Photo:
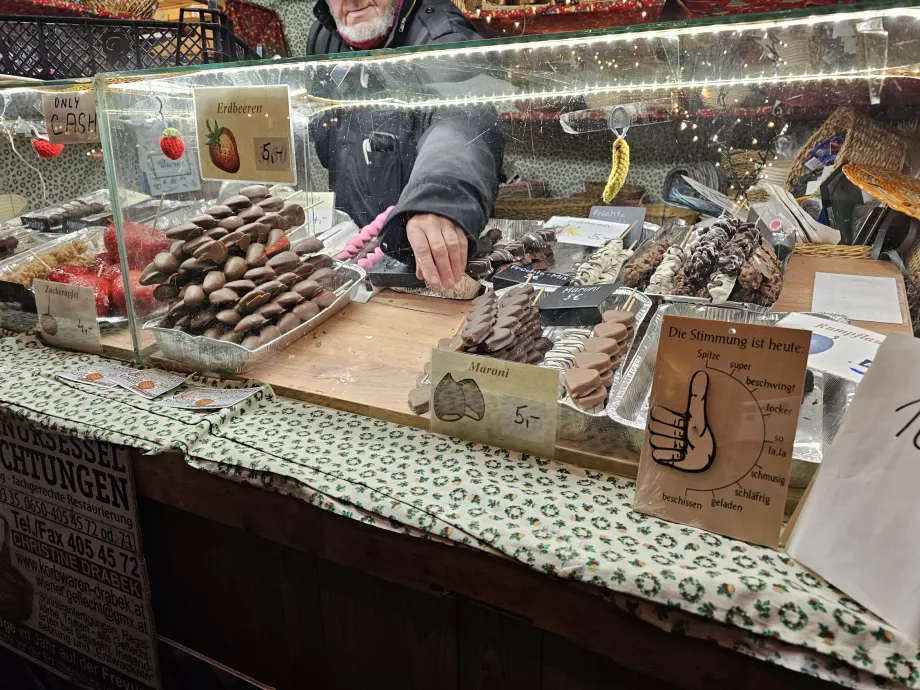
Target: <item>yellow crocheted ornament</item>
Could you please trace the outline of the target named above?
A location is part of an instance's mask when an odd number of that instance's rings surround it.
[[[624,185],[629,169],[630,156],[629,147],[624,137],[618,137],[614,142],[612,146],[612,167],[606,184],[603,193],[603,201],[609,204],[619,192]]]

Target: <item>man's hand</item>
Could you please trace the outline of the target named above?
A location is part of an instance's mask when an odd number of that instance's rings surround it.
[[[407,224],[407,236],[416,258],[417,269],[416,274],[419,279],[424,279],[428,285],[437,288],[452,288],[464,275],[467,260],[468,240],[462,229],[446,218],[433,214],[420,214],[412,217]]]

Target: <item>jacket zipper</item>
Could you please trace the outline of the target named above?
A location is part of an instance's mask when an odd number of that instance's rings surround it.
[[[400,24],[399,32],[404,32],[406,23],[413,10],[417,0],[412,0],[412,2],[407,13],[404,16]]]

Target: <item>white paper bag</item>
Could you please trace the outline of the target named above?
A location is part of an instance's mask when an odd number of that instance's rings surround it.
[[[857,392],[834,442],[825,457],[787,546],[788,553],[906,635],[914,643],[920,642],[920,448],[920,340],[908,336],[888,335]]]

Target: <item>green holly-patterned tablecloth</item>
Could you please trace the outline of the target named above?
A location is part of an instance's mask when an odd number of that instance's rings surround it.
[[[46,349],[28,337],[0,338],[0,410],[72,434],[91,436],[148,451],[181,450],[191,466],[296,497],[361,522],[418,536],[459,542],[518,560],[545,574],[595,584],[597,594],[638,617],[671,632],[706,639],[739,652],[850,687],[919,687],[919,648],[854,601],[781,553],[632,512],[633,483],[604,474],[419,431],[408,427],[276,397],[268,387],[235,407],[208,414],[170,409],[124,390],[102,389],[55,379],[52,373],[99,361],[97,357]]]

